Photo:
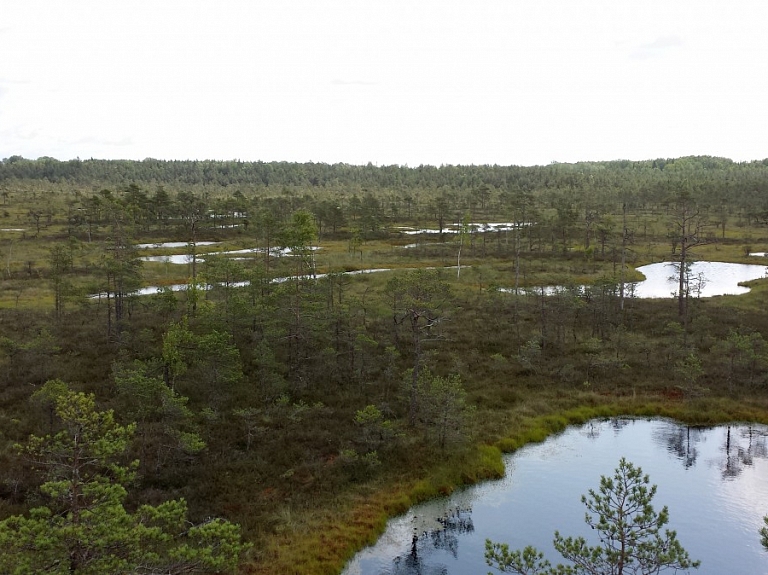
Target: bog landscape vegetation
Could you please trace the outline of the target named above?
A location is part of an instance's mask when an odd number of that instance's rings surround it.
[[[747,295],[699,298],[703,278],[689,272],[697,260],[756,264],[768,249],[768,161],[741,163],[711,157],[563,164],[533,167],[471,166],[418,167],[203,161],[30,160],[13,156],[0,162],[0,542],[6,550],[0,568],[11,573],[172,573],[335,574],[355,550],[375,540],[387,518],[420,501],[502,473],[501,454],[590,418],[620,415],[666,415],[695,425],[738,420],[768,423],[768,279],[754,280]],[[669,261],[675,287],[665,299],[635,298],[636,266]]]

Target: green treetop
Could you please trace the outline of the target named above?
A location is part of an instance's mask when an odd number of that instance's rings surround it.
[[[187,506],[184,500],[168,501],[157,506],[143,505],[134,513],[129,513],[123,506],[127,493],[125,486],[133,479],[136,462],[126,466],[120,462],[135,429],[134,425],[122,426],[116,422],[112,411],[96,411],[94,396],[68,390],[61,382],[50,382],[36,395],[45,400],[53,400],[61,429],[55,434],[42,437],[32,436],[25,446],[16,446],[29,457],[48,475],[40,489],[45,505],[31,509],[28,516],[13,516],[0,522],[0,572],[16,575],[47,573],[84,575],[220,573],[233,571],[247,545],[241,542],[239,526],[217,518],[195,526],[187,520]]]

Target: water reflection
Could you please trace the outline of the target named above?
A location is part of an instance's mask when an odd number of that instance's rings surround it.
[[[188,283],[182,284],[173,284],[162,286],[148,286],[132,292],[132,295],[140,296],[155,295],[163,293],[167,291],[176,292],[181,292],[186,291],[189,287]],[[332,274],[317,273],[311,276],[306,276],[302,279],[320,280],[330,275],[361,275],[392,271],[392,268],[368,268],[364,269],[339,272],[332,272]],[[280,284],[296,278],[295,277],[279,277],[268,280],[272,284]],[[250,286],[249,281],[230,282],[229,288],[241,288]],[[103,292],[98,294],[92,294],[88,297],[95,299],[106,297],[106,293]],[[441,268],[429,267],[423,269],[456,269],[456,266],[446,266]],[[212,285],[206,284],[197,287],[204,291],[211,289]],[[399,268],[400,270],[417,268]],[[198,257],[198,262],[201,261]]]
[[[449,510],[441,517],[434,518],[440,526],[424,529],[414,524],[409,551],[395,557],[392,561],[392,573],[398,575],[448,574],[448,567],[438,562],[433,562],[434,552],[439,551],[445,552],[455,559],[458,555],[460,536],[474,532],[474,527],[471,515],[471,507],[465,508],[458,507]]]
[[[151,256],[143,256],[139,258],[142,261],[148,262],[163,263],[178,265],[191,263],[192,259],[192,255],[186,254],[175,254],[171,255]],[[198,261],[202,261],[202,257],[198,257]]]
[[[691,289],[690,293],[691,297],[709,297],[728,294],[735,295],[747,293],[749,288],[739,285],[740,283],[766,277],[766,266],[762,265],[719,262],[697,261],[692,263],[688,274],[690,278],[695,278],[696,289]],[[676,265],[667,262],[647,265],[637,268],[647,279],[636,284],[636,298],[662,298],[676,296],[678,288],[678,279]]]
[[[243,249],[215,252],[210,252],[198,254],[196,258],[199,263],[205,262],[205,256],[227,256],[242,255],[257,256],[266,252],[266,248],[247,248]],[[192,254],[184,253],[186,254],[179,254],[152,256],[142,256],[138,259],[142,261],[175,264],[189,264],[192,260]],[[269,248],[270,255],[274,257],[280,257],[293,255],[291,248]],[[184,247],[177,245],[180,242],[173,242],[164,244],[142,244],[136,247]],[[198,246],[214,244],[218,242],[198,242]],[[307,249],[311,251],[317,251],[321,247],[313,246]],[[252,259],[254,258],[241,258],[233,257],[232,260]]]
[[[695,464],[699,454],[697,445],[702,439],[706,433],[705,429],[682,425],[680,426],[666,426],[660,429],[655,432],[655,438],[661,445],[665,445],[668,453],[672,454],[682,463],[685,468],[689,468]]]
[[[717,463],[723,479],[732,479],[739,476],[745,468],[754,465],[754,458],[768,458],[768,448],[766,444],[766,434],[764,429],[757,429],[752,426],[745,428],[732,429],[732,426],[727,426],[725,441],[721,449],[723,456]]]
[[[487,223],[471,223],[467,224],[466,229],[471,233],[478,233],[512,231],[518,228],[526,227],[530,225],[529,223],[500,222],[491,222]],[[442,229],[427,228],[413,229],[402,226],[397,227],[401,232],[406,235],[456,234],[460,234],[464,226],[454,223],[445,225]]]
[[[164,249],[171,248],[175,249],[180,248],[187,247],[191,244],[188,242],[160,242],[156,243],[150,243],[138,244],[134,247],[138,249]],[[208,241],[199,241],[194,244],[199,247],[202,246],[206,246],[218,244],[220,242]]]
[[[551,545],[554,532],[590,538],[579,497],[599,484],[599,476],[611,474],[622,455],[642,469],[658,487],[656,506],[669,506],[670,526],[693,558],[703,561],[697,575],[721,575],[725,573],[767,573],[768,559],[760,544],[758,530],[768,509],[768,428],[760,425],[735,424],[711,428],[688,427],[669,420],[639,420],[621,418],[595,421],[571,429],[543,443],[527,447],[508,457],[506,478],[460,491],[449,498],[417,506],[401,517],[392,520],[376,545],[357,554],[342,575],[384,575],[415,574],[472,575],[489,572],[483,558],[485,538],[508,543],[513,550],[534,544],[554,563],[563,561]]]
[[[762,265],[699,261],[691,264],[688,274],[689,282],[688,294],[691,298],[746,294],[751,290],[747,287],[738,284],[768,277],[768,267]],[[676,297],[679,286],[679,280],[674,262],[662,262],[636,268],[647,278],[642,281],[625,284],[625,296],[644,299]],[[568,286],[543,286],[520,288],[518,292],[525,295],[538,296],[564,295],[588,299],[601,292],[605,295],[619,296],[619,283],[607,285]],[[514,288],[499,288],[500,292],[515,293]]]

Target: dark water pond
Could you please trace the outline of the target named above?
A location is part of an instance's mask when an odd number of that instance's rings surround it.
[[[768,575],[768,553],[761,547],[758,531],[768,510],[768,426],[736,425],[693,429],[668,420],[613,419],[571,428],[541,444],[529,446],[506,458],[506,478],[463,490],[450,497],[414,507],[408,513],[391,521],[377,544],[359,553],[344,570],[342,575],[473,575],[489,573],[483,557],[485,538],[509,543],[513,549],[535,544],[553,563],[562,561],[551,545],[555,529],[566,535],[590,537],[579,496],[598,486],[600,475],[612,475],[622,455],[641,468],[659,488],[654,503],[657,510],[667,504],[670,512],[669,528],[677,530],[679,541],[702,566],[691,572],[703,575]]]

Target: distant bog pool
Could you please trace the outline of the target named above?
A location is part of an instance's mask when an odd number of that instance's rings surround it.
[[[736,295],[749,292],[749,288],[737,284],[766,277],[766,272],[768,268],[764,265],[698,261],[692,263],[688,275],[691,280],[691,297],[709,297],[721,295]],[[647,278],[643,281],[635,284],[635,297],[644,298],[666,298],[675,296],[678,291],[678,269],[672,262],[662,262],[636,268]]]

